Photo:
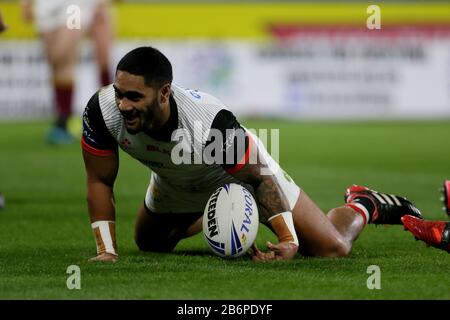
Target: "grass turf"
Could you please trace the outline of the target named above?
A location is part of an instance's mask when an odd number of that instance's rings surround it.
[[[368,226],[355,244],[353,252],[349,258],[333,259],[299,257],[288,262],[254,263],[245,258],[234,260],[223,260],[213,255],[200,235],[181,241],[172,254],[140,253],[132,240],[135,214],[144,197],[149,175],[148,170],[125,154],[121,152],[121,166],[115,188],[117,207],[117,230],[120,258],[117,264],[89,263],[85,261],[95,253],[95,245],[88,218],[85,199],[85,177],[79,144],[62,148],[49,147],[43,143],[48,124],[35,123],[0,123],[0,191],[6,196],[6,208],[0,211],[0,299],[7,299],[450,299],[450,255],[434,248],[427,248],[399,226],[383,227]],[[283,167],[324,211],[342,204],[344,189],[351,183],[364,184],[386,192],[405,195],[415,203],[428,219],[446,219],[440,208],[437,190],[444,178],[450,178],[450,150],[448,142],[450,135],[450,122],[381,122],[335,123],[265,121],[243,121],[248,128],[280,128],[280,161]],[[68,290],[66,286],[66,268],[73,263],[81,267],[81,290]],[[366,285],[368,265],[378,265],[381,270],[381,290],[369,290]],[[257,242],[262,248],[266,240],[276,239],[265,227],[261,227]]]

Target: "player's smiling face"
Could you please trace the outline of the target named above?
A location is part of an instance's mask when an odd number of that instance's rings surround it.
[[[164,113],[165,103],[168,99],[163,91],[168,91],[162,89],[158,90],[144,83],[144,76],[134,75],[121,70],[117,71],[114,84],[116,103],[121,113],[124,118],[127,131],[132,134],[136,134],[141,131],[153,132],[162,126],[165,118]],[[168,85],[168,90],[170,93],[170,85]]]

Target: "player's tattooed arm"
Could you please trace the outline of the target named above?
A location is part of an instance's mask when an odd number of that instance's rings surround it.
[[[291,259],[296,253],[298,249],[298,241],[293,240],[298,238],[295,233],[294,227],[288,228],[284,220],[284,215],[290,212],[288,201],[277,179],[276,172],[273,172],[264,159],[260,151],[255,144],[251,143],[249,147],[250,149],[250,156],[247,163],[238,171],[231,174],[237,179],[253,186],[258,204],[260,216],[263,221],[269,221],[269,225],[277,235],[279,240],[279,244],[273,244],[267,241],[268,252],[261,252],[254,244],[253,249],[253,260],[261,261]]]
[[[252,135],[241,126],[232,113],[226,110],[222,110],[216,115],[211,128],[219,130],[223,138],[222,143],[222,160],[227,160],[221,164],[224,169],[238,180],[253,186],[256,200],[258,204],[260,220],[269,225],[278,237],[279,244],[266,243],[270,251],[266,253],[261,252],[254,246],[254,252],[253,259],[258,260],[288,259],[293,257],[297,251],[298,247],[298,241],[288,201],[277,179],[277,173],[272,170],[280,170],[279,166],[271,162],[274,168],[265,162],[273,159],[264,157],[265,152],[263,145],[259,145],[259,139],[253,140]],[[212,143],[216,141],[212,139],[214,135],[212,129],[208,141]]]
[[[258,202],[262,217],[266,220],[275,215],[289,210],[289,207],[287,199],[279,185],[275,173],[271,171],[255,144],[251,143],[249,147],[250,149],[250,155],[247,163],[238,171],[231,174],[237,179],[243,182],[251,185],[254,189],[257,202]]]
[[[256,164],[247,164],[242,170],[235,174],[235,177],[244,182],[248,183],[254,187],[256,198],[258,202],[261,214],[266,221],[275,215],[289,210],[288,203],[286,198],[278,183],[275,174],[264,174],[267,168],[264,164],[258,163]]]

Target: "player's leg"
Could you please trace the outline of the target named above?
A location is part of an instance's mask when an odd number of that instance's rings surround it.
[[[343,207],[334,209],[327,215],[314,203],[306,193],[298,187],[290,176],[280,168],[273,165],[278,170],[274,170],[275,178],[279,187],[286,198],[291,211],[295,228],[299,242],[299,253],[306,255],[329,257],[346,256],[350,253],[353,242],[357,237],[364,227],[364,219],[360,214],[351,208],[347,207]],[[265,155],[266,162],[273,160],[269,155]],[[263,217],[268,215],[263,212],[263,206],[259,206]],[[270,224],[264,221],[263,222],[270,228]]]
[[[168,252],[172,251],[180,240],[193,235],[201,231],[201,221],[202,213],[156,213],[151,211],[143,205],[139,210],[135,228],[135,241],[139,249],[143,251],[164,252]]]
[[[75,29],[69,29],[65,26],[62,26],[55,29],[43,32],[41,35],[47,59],[53,73],[53,81],[57,84],[66,85],[70,85],[73,83],[74,75],[74,69],[78,55],[78,48],[82,35],[81,30]]]
[[[113,29],[111,19],[109,15],[109,6],[107,2],[102,2],[96,6],[91,25],[90,33],[95,49],[96,58],[99,70],[99,76],[102,86],[110,84],[112,80],[109,67],[111,47],[113,36]]]
[[[331,210],[328,216],[324,214],[320,208],[313,202],[307,194],[298,187],[290,176],[280,168],[277,162],[268,153],[261,142],[256,136],[252,135],[253,140],[258,143],[261,154],[261,161],[267,164],[268,172],[272,172],[281,191],[285,196],[292,214],[294,225],[299,242],[299,249],[300,253],[307,255],[330,257],[346,256],[350,253],[353,242],[362,230],[364,226],[364,220],[360,213],[349,207],[343,207]],[[259,206],[260,210],[264,210],[262,206]],[[269,215],[262,213],[263,217]]]
[[[184,194],[174,189],[156,174],[152,172],[150,183],[146,194],[144,203],[139,210],[135,228],[135,241],[140,250],[146,251],[167,252],[171,251],[181,239],[194,235],[202,230],[202,209],[198,209],[203,205],[198,206],[194,200],[196,196]],[[191,210],[190,213],[185,213],[184,210]]]
[[[299,250],[302,254],[309,255],[327,257],[334,257],[347,256],[351,251],[353,243],[365,226],[364,220],[360,213],[348,207],[335,208],[325,215],[303,190],[302,191],[292,211],[294,224],[299,240],[300,246]]]
[[[346,190],[345,200],[346,202],[345,206],[333,209],[325,217],[308,196],[302,192],[293,210],[294,224],[298,234],[299,239],[303,240],[306,253],[321,256],[345,256],[350,253],[353,243],[363,229],[366,223],[385,224],[401,224],[401,217],[408,214],[421,219],[420,211],[410,202],[405,198],[389,194],[380,193],[361,186],[352,186]]]
[[[72,105],[74,85],[74,77],[75,67],[78,56],[78,46],[82,35],[80,30],[75,29],[71,30],[63,26],[52,30],[43,32],[41,36],[45,51],[52,75],[52,81],[56,107],[56,126],[50,133],[48,138],[50,143],[61,144],[71,142],[72,139],[67,131],[67,122],[72,112]]]

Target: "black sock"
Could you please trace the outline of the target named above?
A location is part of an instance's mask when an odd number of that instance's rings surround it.
[[[366,197],[357,197],[351,202],[356,203],[357,203],[363,206],[368,211],[370,218],[371,220],[372,218],[372,216],[375,211],[375,207],[372,201]]]

